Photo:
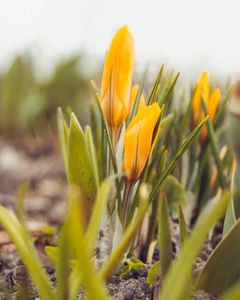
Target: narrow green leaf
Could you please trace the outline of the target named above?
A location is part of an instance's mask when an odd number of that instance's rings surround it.
[[[99,173],[97,161],[97,156],[96,151],[93,140],[92,134],[91,127],[87,126],[85,128],[85,136],[87,148],[89,151],[90,158],[92,162],[92,168],[94,176],[94,179],[96,183],[97,188],[98,190],[99,184]]]
[[[154,101],[156,98],[157,91],[160,84],[161,79],[162,77],[164,66],[164,65],[163,63],[159,72],[156,80],[150,95],[149,98],[147,105],[148,106],[154,103]]]
[[[161,139],[162,136],[167,126],[172,122],[174,118],[174,114],[171,113],[169,114],[165,117],[162,119],[161,124],[160,130],[158,136],[158,140]]]
[[[68,127],[63,115],[62,110],[59,106],[57,112],[57,118],[58,132],[60,141],[61,149],[63,157],[66,173],[68,171],[67,162],[67,147],[68,131]]]
[[[188,236],[186,224],[185,219],[183,213],[181,204],[179,202],[178,209],[178,219],[179,223],[180,239],[181,245],[182,247],[186,244],[188,240]]]
[[[123,255],[127,250],[134,239],[138,231],[148,207],[148,199],[149,195],[148,190],[146,185],[142,185],[140,189],[140,200],[138,208],[138,212],[136,217],[131,226],[128,226],[124,234],[122,239],[118,245],[113,252],[109,259],[100,271],[99,273],[100,277],[104,279],[105,280],[109,280],[114,272],[120,261]]]
[[[219,147],[216,140],[216,135],[214,131],[213,125],[210,119],[211,118],[209,118],[207,123],[206,123],[208,130],[210,140],[213,152],[218,170],[218,175],[221,186],[224,189],[226,186],[225,177],[224,179],[222,163],[219,157],[219,151],[220,153]],[[208,110],[205,102],[202,99],[202,105],[206,115],[208,115]]]
[[[155,284],[156,278],[160,273],[161,271],[161,265],[160,261],[157,261],[151,268],[148,272],[147,280],[148,284],[153,285]]]
[[[168,207],[170,214],[174,220],[178,218],[178,206],[179,202],[183,207],[186,207],[187,203],[187,198],[185,190],[181,183],[177,180],[177,178],[172,175],[168,175],[162,186],[162,190],[166,193],[166,195],[168,202]]]
[[[56,262],[57,284],[57,288],[58,300],[62,300],[69,299],[69,261],[71,250],[71,245],[69,239],[70,235],[69,234],[69,223],[70,221],[68,217],[67,217],[61,229],[59,241],[59,246],[57,251],[55,252],[58,252],[58,258]]]
[[[237,162],[235,166],[231,185],[231,189],[232,193],[231,194],[231,198],[229,202],[227,211],[224,222],[223,233],[223,237],[225,236],[230,229],[236,222],[240,215],[240,208],[239,210],[240,202],[240,174],[238,162]]]
[[[194,286],[198,289],[202,289],[211,293],[217,297],[225,290],[230,287],[233,283],[240,279],[240,257],[239,253],[240,245],[240,218],[214,250],[211,254],[197,280]]]
[[[160,260],[162,277],[165,278],[166,275],[169,269],[171,268],[172,264],[172,248],[171,235],[169,219],[169,215],[167,199],[165,193],[162,193],[159,200],[160,201],[159,208],[159,212],[158,233],[158,238],[159,244]]]
[[[190,119],[191,114],[192,110],[192,106],[193,98],[192,96],[189,102],[187,107],[186,112],[185,112],[180,124],[179,133],[179,143],[181,144],[184,137],[184,133],[186,132],[186,128],[187,124]]]
[[[23,228],[18,221],[13,218],[6,208],[0,206],[0,222],[10,236],[13,242],[17,248],[25,265],[26,265],[27,269],[35,284],[42,298],[48,300],[54,300],[56,299],[52,290],[51,289],[50,283],[48,279],[45,271],[42,266],[30,239],[26,239],[26,235]]]
[[[171,160],[166,168],[155,185],[150,195],[149,202],[151,202],[157,194],[162,184],[166,178],[170,173],[173,169],[181,157],[185,152],[194,140],[207,120],[208,118],[208,116],[205,117],[205,118],[192,132],[183,143],[174,156]]]
[[[133,107],[131,115],[128,121],[127,120],[127,124],[129,124],[133,118],[134,118],[137,113],[139,105],[140,99],[141,96],[143,92],[143,88],[146,76],[147,70],[147,68],[146,68],[143,73],[142,78],[140,82],[138,90],[135,101]]]
[[[101,106],[100,103],[99,95],[97,94],[96,93],[96,98],[101,117],[103,123],[104,129],[106,133],[108,145],[110,150],[110,155],[113,168],[115,174],[117,174],[118,173],[116,160],[114,151],[113,147],[109,130],[104,114]],[[115,179],[117,191],[118,205],[118,211],[120,219],[121,221],[122,219],[122,209],[121,200],[120,185],[118,177],[115,178]]]
[[[220,201],[216,203],[209,209],[208,213],[203,215],[198,221],[188,241],[182,250],[179,257],[174,265],[174,268],[172,268],[165,279],[164,288],[162,292],[159,297],[159,300],[167,300],[171,299],[184,300],[188,299],[186,292],[186,285],[188,281],[190,270],[191,272],[192,265],[205,241],[206,236],[208,232],[216,222],[224,213],[229,199],[229,193],[224,193]]]
[[[81,211],[77,194],[76,195],[72,194],[71,204],[72,203],[70,214],[69,233],[69,239],[70,245],[75,251],[76,259],[78,260],[78,264],[69,279],[69,299],[72,300],[76,299],[76,294],[79,287],[78,282],[83,283],[85,290],[90,300],[91,299],[105,300],[109,298],[105,288],[103,279],[98,277],[94,270],[93,265],[89,258],[90,253],[88,253],[84,239],[84,227],[82,211]],[[75,279],[72,275],[77,274],[81,278],[80,282],[78,277],[75,281]]]
[[[160,107],[164,104],[166,105],[171,96],[177,81],[180,74],[180,72],[178,72],[176,76],[172,82],[172,83],[168,85],[167,83],[167,87],[166,89],[163,93],[161,97],[158,102]],[[169,81],[169,83],[171,79],[170,77]]]
[[[87,253],[91,256],[95,255],[94,254],[94,249],[97,236],[100,226],[102,218],[103,213],[106,208],[109,197],[110,192],[113,184],[112,180],[104,180],[100,186],[96,199],[93,209],[92,214],[88,228],[84,237],[84,240],[86,244],[87,249]]]

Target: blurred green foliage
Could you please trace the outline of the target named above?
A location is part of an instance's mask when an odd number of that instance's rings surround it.
[[[62,61],[56,65],[54,70],[49,78],[44,81],[38,78],[35,71],[34,61],[28,54],[24,54],[15,58],[10,66],[0,77],[0,132],[4,135],[11,135],[20,133],[45,134],[50,129],[55,130],[56,126],[56,110],[59,105],[65,110],[69,111],[73,110],[79,116],[83,123],[86,123],[89,117],[87,101],[91,98],[91,92],[88,84],[89,80],[85,74],[81,63],[85,56],[74,56]],[[90,77],[97,77],[97,72]]]

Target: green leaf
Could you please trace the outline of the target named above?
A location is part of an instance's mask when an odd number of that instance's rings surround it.
[[[47,246],[45,247],[45,251],[48,257],[54,266],[56,270],[57,262],[58,264],[59,251],[59,247]]]
[[[110,156],[114,172],[117,176],[118,173],[116,159],[114,150],[110,134],[108,126],[100,103],[99,95],[97,94],[96,93],[96,98],[102,121],[103,127],[105,131],[110,152]],[[122,209],[121,200],[120,185],[118,177],[115,178],[115,179],[117,191],[118,205],[118,211],[120,219],[122,220]]]
[[[140,82],[138,90],[135,101],[133,106],[132,113],[128,121],[127,122],[128,125],[137,113],[139,105],[141,95],[142,95],[144,83],[145,81],[147,70],[146,68],[142,76],[141,82]]]
[[[139,270],[143,267],[144,263],[140,260],[134,257],[132,257],[126,260],[126,261],[129,266],[131,266],[131,268],[137,272],[139,272]]]
[[[178,209],[178,218],[179,224],[180,236],[180,240],[182,247],[186,244],[188,240],[188,236],[186,224],[183,213],[181,204],[179,202]]]
[[[169,175],[166,179],[164,183],[163,182],[162,190],[165,191],[167,198],[169,211],[173,219],[177,219],[178,217],[178,206],[179,202],[184,208],[187,204],[187,198],[184,187],[182,185],[177,179],[177,178],[171,175]]]
[[[94,255],[95,244],[101,221],[102,219],[103,213],[106,206],[111,188],[113,184],[111,180],[104,180],[100,186],[92,212],[92,216],[90,220],[89,225],[84,237],[84,246],[90,258]],[[70,287],[70,294],[74,298],[82,282],[82,276],[85,276],[82,272],[82,266],[80,262],[78,262],[72,273],[70,277],[71,286]]]
[[[81,204],[81,208],[86,228],[91,215],[91,213],[97,190],[90,153],[91,152],[86,141],[83,131],[74,114],[72,112],[68,139],[68,173],[70,185],[71,190],[79,188],[79,200]]]
[[[240,290],[240,281],[238,281],[234,284],[228,289],[221,294],[218,298],[220,300],[239,300]]]
[[[70,239],[70,236],[69,231],[71,230],[70,225],[71,220],[67,217],[61,229],[59,241],[59,247],[57,251],[58,253],[58,259],[56,263],[57,283],[57,287],[58,299],[61,300],[68,298],[69,292],[69,284],[70,286],[69,277],[69,264],[70,254],[71,254],[73,250],[71,246],[72,246]]]
[[[140,192],[140,201],[139,203],[137,216],[131,225],[127,227],[122,239],[109,258],[109,259],[100,271],[100,276],[105,280],[106,280],[110,279],[116,268],[121,260],[123,255],[127,250],[136,236],[138,232],[138,231],[148,207],[148,199],[149,195],[148,188],[147,186],[143,184],[140,189],[139,194]]]
[[[23,227],[15,218],[14,219],[7,209],[0,205],[0,222],[10,236],[13,242],[17,248],[19,252],[23,262],[26,266],[28,271],[34,282],[42,298],[48,300],[54,300],[56,299],[51,287],[45,271],[42,266],[30,238],[28,239]]]
[[[46,235],[53,235],[55,233],[55,229],[52,227],[47,226],[43,226],[42,228],[41,226],[41,231]]]
[[[106,208],[113,182],[112,180],[104,180],[100,186],[92,212],[92,216],[90,220],[88,228],[84,237],[84,240],[86,244],[87,250],[87,251],[90,255],[90,256],[94,255],[94,249],[97,236],[100,226],[102,218],[104,211]]]
[[[238,162],[237,161],[234,170],[233,176],[232,189],[232,199],[234,208],[234,212],[237,220],[240,216],[240,166]]]
[[[231,286],[234,282],[240,279],[240,257],[239,253],[240,245],[240,218],[228,233],[222,240],[214,250],[207,261],[194,286],[198,289],[202,289],[211,293],[217,297],[225,290]]]
[[[165,278],[166,275],[168,271],[172,265],[172,248],[171,235],[169,219],[169,215],[167,199],[165,193],[162,193],[159,200],[160,201],[159,208],[159,213],[158,232],[159,248],[160,256],[160,260],[162,277]]]
[[[226,234],[230,229],[236,222],[240,215],[240,173],[238,161],[235,166],[232,180],[231,187],[232,192],[227,211],[224,222],[223,234],[223,238]]]
[[[69,228],[68,233],[69,237],[69,247],[74,250],[76,259],[78,260],[78,264],[75,269],[72,273],[69,279],[69,299],[72,300],[76,298],[76,294],[80,286],[78,282],[83,283],[85,291],[88,295],[89,299],[95,299],[104,300],[108,299],[108,295],[104,285],[104,280],[98,276],[94,270],[92,262],[90,259],[90,253],[88,253],[84,239],[84,230],[85,230],[83,221],[82,212],[80,208],[79,201],[77,195],[72,194],[70,215],[69,218]],[[74,277],[75,273],[80,276],[80,280]]]
[[[164,66],[164,65],[163,63],[159,72],[153,88],[150,95],[147,105],[148,106],[154,103],[155,98],[156,100],[156,95],[158,90],[158,86],[159,87],[163,72]]]
[[[90,126],[86,126],[85,129],[85,136],[87,147],[88,151],[89,149],[90,158],[92,162],[92,168],[94,176],[94,179],[96,183],[98,189],[99,185],[99,173],[97,161],[97,156],[96,151],[93,140],[91,128]]]
[[[161,175],[159,179],[154,186],[149,198],[149,202],[151,202],[155,197],[159,191],[160,188],[164,181],[176,165],[179,160],[192,143],[196,137],[207,120],[208,118],[208,116],[205,117],[205,118],[192,132],[183,143],[169,163],[165,170],[164,171]]]
[[[221,199],[216,203],[209,209],[207,214],[202,215],[202,216],[198,221],[188,241],[182,250],[179,257],[173,267],[167,275],[164,282],[164,288],[160,295],[159,300],[167,300],[171,299],[184,300],[188,299],[188,295],[186,293],[186,288],[192,266],[192,265],[204,243],[207,234],[212,227],[216,222],[224,213],[229,199],[229,193],[224,193]]]
[[[180,72],[178,72],[176,76],[172,82],[171,81],[171,76],[170,74],[169,79],[167,83],[163,93],[161,97],[158,102],[160,107],[164,104],[166,105],[172,94],[177,81],[180,74]]]
[[[151,268],[148,272],[147,280],[148,284],[153,285],[155,284],[156,278],[160,273],[161,271],[161,265],[160,261],[157,261]]]
[[[213,125],[210,119],[210,117],[206,123],[208,130],[210,141],[215,159],[218,170],[218,175],[220,184],[223,189],[226,187],[225,177],[224,179],[222,163],[219,156],[219,151],[220,153],[218,142],[217,144],[216,136]],[[208,115],[208,110],[205,102],[202,99],[202,105],[206,115]]]
[[[129,279],[130,278],[131,266],[129,265],[125,265],[122,270],[121,277],[124,279]]]
[[[172,122],[174,118],[174,114],[171,113],[169,114],[165,117],[162,119],[160,129],[158,136],[158,141],[161,138],[167,126]]]
[[[57,113],[57,119],[58,131],[60,142],[63,158],[66,172],[68,172],[67,161],[67,147],[68,131],[68,127],[63,115],[62,110],[59,106]]]

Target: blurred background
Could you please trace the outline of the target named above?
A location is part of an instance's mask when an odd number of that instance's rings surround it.
[[[148,69],[145,93],[148,93],[148,84],[154,82],[157,73],[163,62],[167,73],[174,68],[175,72],[181,72],[178,83],[177,90],[186,90],[186,97],[189,97],[190,83],[195,83],[200,73],[205,69],[209,69],[211,82],[221,87],[225,85],[230,75],[233,81],[239,75],[240,51],[239,30],[240,26],[239,9],[239,2],[235,0],[226,1],[222,0],[205,0],[199,1],[183,0],[179,1],[155,0],[144,1],[140,0],[105,1],[59,0],[9,0],[0,2],[0,129],[2,134],[10,137],[27,133],[33,136],[52,133],[55,127],[55,114],[57,106],[61,106],[65,111],[73,110],[84,124],[88,122],[89,112],[88,103],[93,97],[89,85],[89,81],[92,77],[99,86],[106,51],[115,33],[121,26],[128,24],[134,37],[136,56],[135,74],[134,81],[137,83],[147,64]]]

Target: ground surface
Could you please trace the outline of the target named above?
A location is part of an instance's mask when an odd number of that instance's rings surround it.
[[[25,210],[27,214],[29,230],[34,239],[39,255],[53,285],[55,284],[56,278],[53,266],[47,257],[44,250],[46,245],[50,242],[54,244],[54,240],[49,241],[48,237],[40,230],[44,226],[51,226],[58,232],[60,226],[66,212],[68,188],[67,187],[64,168],[57,140],[50,142],[34,139],[29,139],[23,140],[16,138],[14,143],[9,140],[4,139],[0,140],[0,203],[6,207],[14,214],[15,210],[16,191],[19,185],[26,180],[30,183],[30,187],[25,199]],[[27,283],[31,286],[26,270],[22,263],[20,258],[6,231],[0,225],[0,272],[4,280],[1,280],[0,287],[0,299],[5,299],[3,291],[10,288],[9,299],[19,299],[19,287]],[[147,275],[150,265],[146,265],[137,273],[132,271],[130,279],[125,280],[114,276],[108,285],[109,290],[114,300],[135,299],[153,299],[156,297],[155,286],[150,286],[147,282]],[[219,241],[218,235],[213,242],[206,244],[204,249],[198,259],[193,273],[196,275],[202,268],[205,262],[212,250]],[[172,222],[172,235],[173,251],[177,252],[179,249],[178,224]],[[214,297],[202,291],[193,295],[193,299],[215,299]],[[29,297],[29,299],[39,299],[36,292],[32,287]],[[158,251],[156,250],[153,262],[158,261]],[[78,299],[82,297],[80,292]],[[27,299],[25,294],[22,298]]]

